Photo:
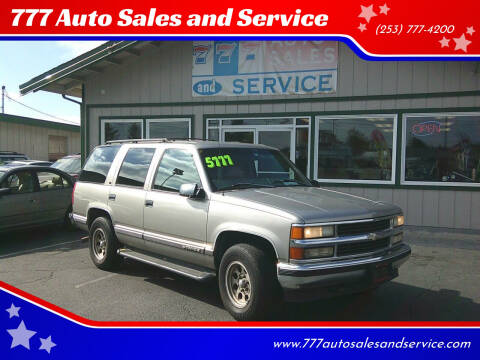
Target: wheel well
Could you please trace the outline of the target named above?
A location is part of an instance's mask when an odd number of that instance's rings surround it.
[[[218,269],[219,265],[224,253],[228,250],[227,249],[234,245],[242,243],[249,244],[263,250],[270,256],[272,261],[276,263],[277,257],[275,251],[271,243],[266,239],[260,236],[250,234],[237,231],[223,231],[218,237],[215,243],[214,258],[215,268]]]
[[[111,218],[108,212],[104,210],[96,208],[90,208],[87,215],[87,225],[89,229],[91,225],[96,218],[101,217],[105,217],[111,221]]]

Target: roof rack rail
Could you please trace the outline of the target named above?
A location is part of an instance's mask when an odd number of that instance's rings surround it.
[[[106,141],[106,144],[114,144],[133,143],[139,143],[158,142],[166,142],[170,141],[166,138],[156,138],[154,139],[134,139],[118,140],[114,140]]]
[[[201,138],[153,138],[149,139],[137,139],[115,140],[111,140],[106,142],[106,144],[114,144],[135,143],[148,143],[163,142],[184,141],[213,141],[218,142],[218,140],[214,140]]]

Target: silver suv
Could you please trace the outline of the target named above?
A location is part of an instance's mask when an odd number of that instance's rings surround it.
[[[402,227],[404,220],[400,207],[322,188],[308,180],[279,150],[261,145],[157,139],[110,142],[94,150],[83,168],[74,190],[73,217],[75,223],[89,232],[90,254],[95,266],[107,270],[118,264],[120,258],[130,258],[201,281],[217,277],[222,301],[233,317],[240,320],[260,319],[283,297],[291,302],[336,294],[362,292],[398,276],[398,268],[410,255],[411,249],[402,242]]]

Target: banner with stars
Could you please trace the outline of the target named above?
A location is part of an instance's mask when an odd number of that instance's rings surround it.
[[[480,356],[480,324],[472,322],[391,323],[381,322],[350,323],[346,322],[304,323],[275,322],[249,323],[225,322],[104,322],[87,320],[0,281],[0,349],[0,359],[127,359],[146,358],[201,359],[225,359],[235,354],[242,358],[269,358],[282,359],[301,358],[310,359],[329,358],[384,359],[388,349],[388,358],[424,359],[428,356],[439,358],[474,359]]]
[[[167,39],[224,40],[228,39],[243,40],[286,40],[329,40],[345,42],[363,59],[439,59],[480,59],[480,24],[477,17],[480,12],[480,2],[476,0],[453,2],[448,0],[426,1],[382,0],[368,0],[341,2],[336,1],[322,2],[307,0],[300,3],[288,1],[255,1],[249,0],[227,3],[217,0],[206,3],[187,0],[160,3],[149,0],[133,4],[129,1],[102,2],[87,0],[80,2],[49,1],[48,5],[40,5],[35,0],[21,0],[14,3],[3,1],[0,5],[0,39],[111,39]]]

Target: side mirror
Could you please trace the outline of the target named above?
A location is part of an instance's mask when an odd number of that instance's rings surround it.
[[[192,199],[196,199],[205,198],[205,193],[203,189],[197,184],[196,183],[193,183],[189,184],[182,184],[179,190],[179,195],[187,197]]]
[[[0,188],[0,197],[11,193],[11,189],[9,188]]]

